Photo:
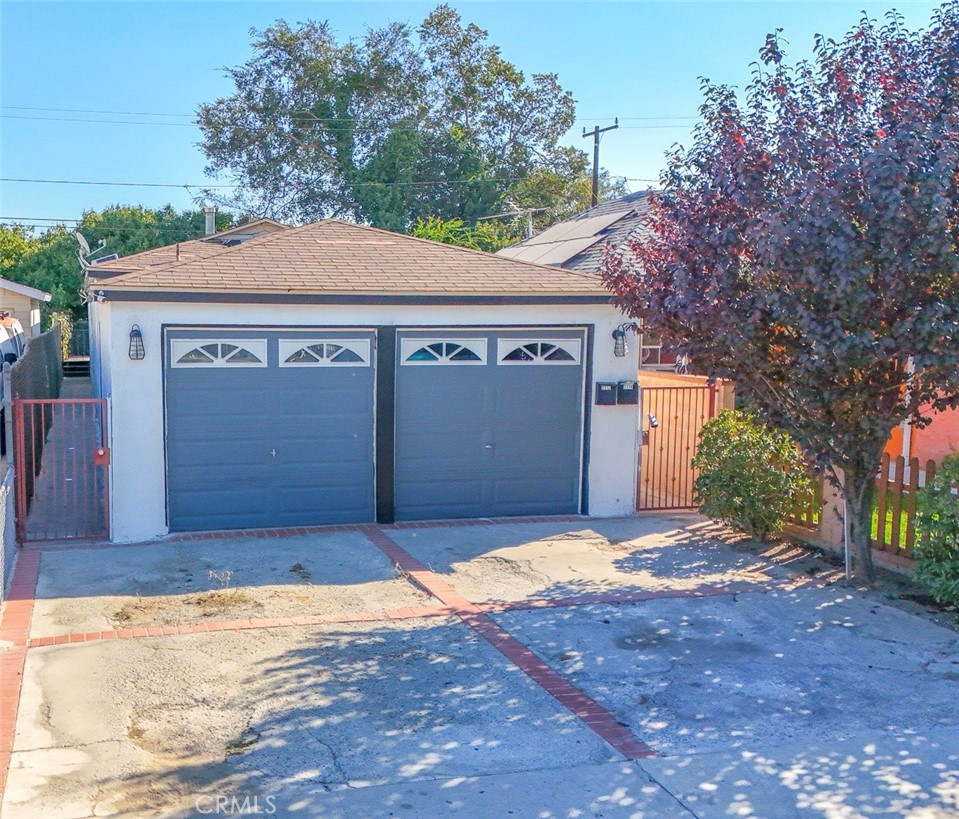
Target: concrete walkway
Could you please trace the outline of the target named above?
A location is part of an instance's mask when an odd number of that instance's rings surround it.
[[[24,601],[4,612],[2,638],[14,643],[0,658],[24,675],[16,733],[0,737],[14,746],[2,816],[182,815],[269,812],[285,816],[784,816],[959,815],[959,635],[835,583],[832,569],[798,550],[775,546],[759,554],[732,548],[717,528],[693,515],[653,515],[619,520],[564,519],[354,528],[268,537],[234,535],[136,546],[27,552],[16,582]],[[208,576],[232,571],[228,587]]]

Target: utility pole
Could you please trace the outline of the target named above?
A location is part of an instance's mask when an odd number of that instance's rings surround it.
[[[599,169],[599,154],[600,136],[604,133],[613,130],[618,129],[618,118],[614,118],[614,125],[602,129],[597,126],[591,132],[587,132],[584,127],[582,137],[592,136],[594,140],[594,148],[592,181],[591,200],[591,206],[598,205]]]

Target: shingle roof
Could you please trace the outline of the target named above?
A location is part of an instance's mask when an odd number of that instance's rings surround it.
[[[590,274],[598,273],[602,265],[603,253],[607,245],[617,247],[642,228],[642,222],[649,210],[648,192],[644,191],[630,194],[618,199],[602,202],[561,223],[552,226],[541,233],[498,252],[503,256],[535,259],[539,263]]]
[[[262,235],[289,228],[270,219],[262,219],[208,236],[156,248],[94,264],[88,270],[88,275],[94,278],[105,277],[182,261],[187,261],[214,255],[224,247],[223,243],[238,235],[246,234],[253,236]]]
[[[156,264],[95,282],[95,288],[105,290],[160,290],[174,292],[223,292],[295,294],[554,295],[609,296],[595,277],[565,270],[510,260],[485,253],[331,219],[250,239],[233,247],[205,245],[202,250],[192,247],[195,243],[180,244],[181,260]],[[185,245],[190,245],[191,258],[183,259]]]

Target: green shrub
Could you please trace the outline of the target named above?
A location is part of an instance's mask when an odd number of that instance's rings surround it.
[[[955,493],[955,487],[959,487],[959,453],[953,453],[945,457],[933,481],[918,493],[916,525],[918,540],[915,550],[917,577],[929,587],[934,598],[940,604],[955,606],[959,605],[959,497]]]
[[[51,311],[48,315],[51,328],[55,326],[59,325],[61,332],[61,350],[63,359],[67,359],[69,356],[70,343],[72,335],[73,321],[71,315],[65,311]]]
[[[769,428],[751,414],[740,410],[725,410],[702,427],[697,454],[691,464],[700,473],[694,484],[694,499],[704,514],[723,521],[762,541],[781,530],[788,516],[809,489],[809,478],[795,441],[785,432]]]

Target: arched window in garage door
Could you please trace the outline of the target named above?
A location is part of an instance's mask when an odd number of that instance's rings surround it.
[[[401,365],[462,364],[485,365],[487,356],[487,339],[427,339],[405,338],[401,340]]]
[[[267,367],[266,339],[209,340],[175,339],[171,342],[171,366],[175,368],[184,367],[249,366],[256,367]]]
[[[370,362],[370,341],[366,339],[307,340],[279,339],[279,361],[281,367],[298,366],[368,366]]]
[[[567,364],[578,365],[581,360],[581,339],[560,339],[538,340],[501,338],[497,340],[498,364]]]

